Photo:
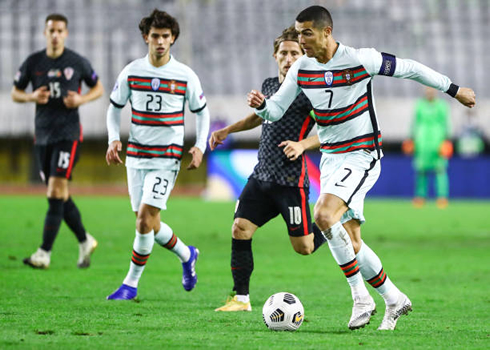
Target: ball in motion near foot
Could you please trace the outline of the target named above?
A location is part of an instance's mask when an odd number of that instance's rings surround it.
[[[304,309],[302,304],[298,298],[294,294],[286,292],[280,292],[269,297],[265,303],[262,310],[264,322],[269,329],[277,331],[294,331],[298,329],[302,323],[304,318]]]

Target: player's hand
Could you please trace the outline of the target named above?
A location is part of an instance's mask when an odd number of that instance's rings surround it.
[[[282,147],[284,147],[283,151],[286,156],[290,161],[294,161],[300,157],[303,153],[305,150],[303,145],[299,142],[297,142],[288,140],[282,142],[277,146]]]
[[[476,98],[475,93],[472,89],[463,87],[460,87],[455,97],[459,102],[467,107],[471,108],[475,106],[476,102]]]
[[[34,102],[37,104],[47,104],[49,100],[50,94],[50,93],[49,89],[45,86],[41,86],[32,93],[32,97]]]
[[[69,89],[67,96],[63,98],[63,101],[66,107],[72,109],[79,107],[82,103],[82,99],[81,95],[73,91],[70,91]]]
[[[189,152],[192,156],[192,160],[189,165],[188,164],[187,170],[192,170],[197,169],[200,165],[202,161],[203,155],[202,151],[198,148],[196,147],[192,147],[189,151]]]
[[[224,128],[213,132],[212,133],[208,141],[210,148],[212,151],[219,145],[223,144],[228,135],[228,133]]]
[[[112,141],[107,150],[106,155],[106,161],[108,165],[115,164],[121,164],[123,163],[119,156],[119,153],[122,149],[122,145],[121,141]]]
[[[253,108],[257,108],[261,106],[265,99],[265,97],[263,94],[256,90],[250,90],[252,91],[247,94],[247,102],[249,106]]]

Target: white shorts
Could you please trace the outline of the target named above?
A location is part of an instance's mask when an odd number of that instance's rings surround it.
[[[373,186],[379,177],[381,168],[380,160],[376,159],[369,153],[363,150],[341,154],[331,154],[323,153],[320,165],[321,175],[321,194],[332,194],[340,198],[345,202],[349,209],[341,218],[341,223],[344,223],[352,219],[356,219],[363,223],[365,222],[363,211],[364,199],[367,193]]]
[[[151,169],[139,169],[127,167],[127,171],[128,189],[130,197],[132,209],[135,213],[138,211],[141,204],[142,203],[165,210],[167,201],[174,186],[178,172],[177,170]]]

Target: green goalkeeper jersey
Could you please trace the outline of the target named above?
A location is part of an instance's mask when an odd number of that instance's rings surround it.
[[[448,139],[450,132],[449,109],[447,102],[441,99],[437,99],[430,101],[426,99],[419,99],[416,104],[414,122],[412,126],[412,137],[414,141],[415,150],[414,159],[416,169],[421,170],[432,170],[447,166],[447,160],[440,155],[440,150],[442,142]]]

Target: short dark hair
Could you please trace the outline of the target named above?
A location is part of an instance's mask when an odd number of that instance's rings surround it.
[[[174,42],[176,41],[180,33],[179,25],[176,19],[164,11],[159,11],[158,9],[154,9],[150,16],[145,17],[141,20],[139,24],[139,28],[143,37],[149,34],[151,27],[162,29],[162,28],[166,28],[170,29],[172,34],[175,38]]]
[[[308,21],[312,21],[315,28],[319,28],[330,27],[333,29],[333,21],[330,12],[325,8],[321,6],[316,5],[307,8],[300,12],[296,18],[296,21],[302,23]]]
[[[61,21],[65,23],[66,27],[68,27],[68,21],[67,17],[61,14],[55,13],[48,15],[45,20],[45,25],[48,21],[52,20],[53,21]]]
[[[281,43],[285,41],[292,41],[297,43],[300,47],[301,52],[304,53],[304,52],[299,43],[298,33],[294,27],[295,26],[291,26],[291,27],[284,29],[281,35],[275,39],[273,44],[274,50],[274,54],[276,54],[278,50]]]

